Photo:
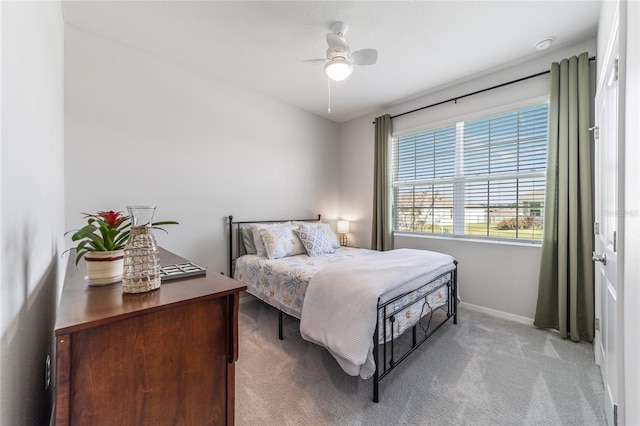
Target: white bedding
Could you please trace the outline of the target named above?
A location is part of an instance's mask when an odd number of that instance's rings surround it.
[[[326,348],[336,359],[345,372],[353,376],[358,375],[368,379],[376,371],[373,356],[373,338],[376,321],[378,300],[384,302],[433,280],[442,274],[455,269],[454,258],[441,253],[409,249],[398,249],[385,252],[377,252],[373,255],[360,259],[328,265],[318,271],[309,282],[303,304],[300,329],[302,337]]]

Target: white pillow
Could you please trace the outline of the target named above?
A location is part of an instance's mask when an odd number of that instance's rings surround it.
[[[334,249],[340,248],[339,240],[331,224],[322,222],[308,222],[310,223],[302,222],[297,222],[301,228],[312,229],[310,228],[320,229],[324,233],[325,237]]]
[[[276,259],[306,253],[306,251],[299,238],[293,231],[297,227],[293,226],[285,226],[281,227],[276,227],[261,229],[260,234],[266,250],[267,255],[269,259]]]
[[[290,221],[285,222],[277,223],[258,223],[250,224],[251,229],[253,234],[254,244],[256,248],[256,255],[263,257],[267,257],[267,253],[261,236],[260,234],[260,230],[265,229],[277,227],[290,226],[292,225]]]
[[[324,231],[321,227],[301,227],[294,231],[299,237],[308,255],[312,257],[318,256],[324,254],[329,254],[334,253],[334,249],[332,246],[330,241],[328,240]]]

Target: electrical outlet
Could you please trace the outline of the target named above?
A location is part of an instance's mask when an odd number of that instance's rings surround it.
[[[51,360],[50,355],[47,355],[45,361],[45,390],[50,388],[51,381]]]

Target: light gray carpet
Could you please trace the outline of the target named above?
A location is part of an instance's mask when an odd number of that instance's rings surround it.
[[[380,403],[372,402],[372,381],[348,376],[326,350],[303,340],[299,333],[299,321],[285,315],[285,340],[279,341],[277,337],[277,311],[258,300],[251,300],[240,305],[239,331],[240,335],[239,360],[236,367],[236,425],[249,425],[605,425],[602,383],[599,368],[594,364],[592,345],[584,342],[576,343],[562,339],[555,333],[473,311],[460,309],[457,326],[449,322],[380,383]]]

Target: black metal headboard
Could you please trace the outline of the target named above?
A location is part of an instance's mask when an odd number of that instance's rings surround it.
[[[233,221],[233,215],[228,215],[228,245],[229,243],[228,258],[229,276],[233,278],[233,262],[244,253],[244,245],[242,241],[241,229],[243,225],[247,225],[255,223],[274,223],[291,221],[308,222],[321,221],[321,214],[318,214],[316,218],[310,219],[295,219],[273,220],[247,221]],[[235,253],[234,250],[234,227],[235,229]]]

